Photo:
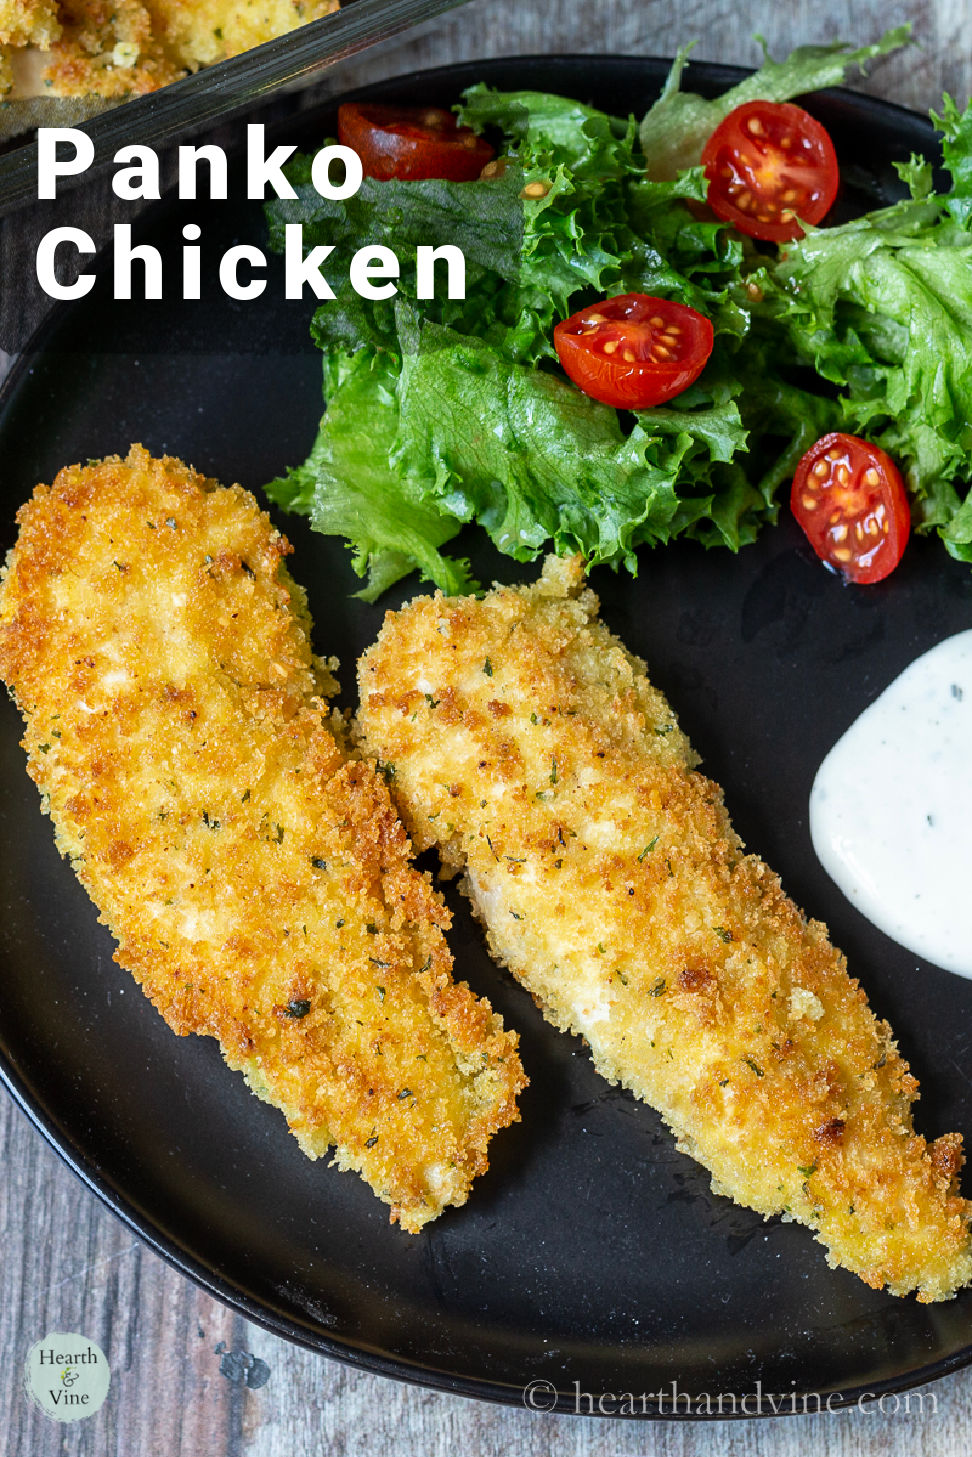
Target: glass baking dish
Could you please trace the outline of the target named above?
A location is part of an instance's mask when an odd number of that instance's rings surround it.
[[[87,180],[101,167],[107,166],[120,145],[136,143],[159,147],[184,134],[210,126],[271,97],[282,89],[299,89],[342,60],[465,2],[461,0],[343,0],[341,9],[249,51],[202,70],[146,96],[132,98],[80,124],[96,144],[93,168],[73,180],[74,184]],[[0,215],[36,198],[37,142],[15,140],[0,155]],[[64,178],[61,186],[72,185],[72,178]]]

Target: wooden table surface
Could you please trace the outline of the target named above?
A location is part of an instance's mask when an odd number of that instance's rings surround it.
[[[0,1345],[5,1367],[0,1389],[0,1447],[16,1457],[178,1457],[303,1457],[307,1454],[381,1454],[385,1457],[434,1457],[453,1452],[611,1457],[615,1454],[813,1453],[966,1454],[972,1449],[972,1371],[961,1372],[923,1390],[923,1408],[842,1413],[768,1422],[626,1423],[552,1417],[434,1393],[361,1372],[289,1345],[215,1302],[145,1247],[77,1180],[5,1095],[0,1095]],[[433,64],[518,52],[611,52],[670,55],[679,44],[698,36],[697,58],[752,65],[759,59],[753,33],[764,34],[775,56],[800,43],[842,38],[861,43],[908,18],[917,43],[854,85],[924,111],[949,89],[963,105],[972,81],[972,8],[961,0],[819,0],[754,0],[747,9],[732,0],[684,0],[679,8],[651,0],[473,0],[386,51],[349,62],[326,83],[336,89]],[[25,1353],[33,1342],[52,1330],[83,1333],[101,1344],[112,1367],[112,1391],[99,1414],[70,1425],[56,1424],[31,1406],[20,1387]],[[88,229],[112,202],[103,187],[76,194],[71,220]],[[31,219],[23,214],[2,227],[8,308],[12,280],[8,264]],[[239,1378],[248,1363],[221,1359],[228,1352],[263,1360],[270,1378],[253,1390]],[[0,376],[10,362],[0,354]]]

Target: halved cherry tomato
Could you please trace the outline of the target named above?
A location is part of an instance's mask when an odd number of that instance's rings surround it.
[[[554,343],[560,362],[570,379],[587,395],[619,409],[646,409],[663,403],[686,389],[701,373],[713,349],[713,325],[704,315],[679,303],[634,292],[606,299],[581,310],[554,327]]]
[[[702,162],[708,181],[708,201],[715,214],[752,238],[777,242],[790,241],[803,236],[800,220],[813,225],[821,221],[834,201],[839,183],[838,163],[832,142],[825,128],[803,109],[793,104],[756,101],[737,106],[712,133],[703,151]]]
[[[906,491],[899,471],[885,451],[855,436],[836,432],[821,437],[801,459],[796,469],[791,490],[791,510],[819,557],[853,583],[869,584],[882,580],[898,565],[910,533],[910,513]]]
[[[404,107],[347,103],[338,108],[338,137],[341,144],[351,147],[360,157],[365,175],[379,180],[440,178],[455,181],[474,181],[494,155],[493,147],[469,128],[459,126],[452,112],[432,107]]]

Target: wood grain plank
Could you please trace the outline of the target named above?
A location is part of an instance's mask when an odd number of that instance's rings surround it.
[[[352,1370],[281,1341],[205,1295],[139,1241],[69,1171],[7,1097],[0,1100],[0,1346],[7,1364],[0,1388],[0,1449],[14,1457],[307,1457],[311,1454],[446,1457],[461,1450],[487,1457],[545,1457],[554,1450],[566,1457],[705,1457],[717,1453],[794,1457],[809,1452],[845,1457],[909,1457],[918,1449],[959,1457],[972,1450],[972,1372],[963,1372],[911,1396],[909,1409],[843,1413],[782,1422],[618,1424],[550,1417],[444,1396]],[[678,8],[652,0],[475,0],[385,51],[347,64],[324,80],[331,90],[449,61],[526,52],[666,54],[696,35],[698,58],[754,65],[760,57],[752,33],[762,32],[776,56],[798,43],[836,38],[871,40],[889,26],[910,18],[920,45],[874,69],[861,88],[922,109],[938,104],[943,88],[964,102],[972,84],[967,5],[961,0],[885,4],[869,0],[750,4],[744,12],[728,0],[685,0]],[[19,1388],[23,1358],[33,1341],[56,1328],[88,1334],[105,1348],[113,1369],[113,1392],[97,1417],[63,1428],[34,1411]],[[50,210],[35,209],[0,224],[0,309],[17,309],[16,270],[30,254],[28,238],[53,225]],[[75,195],[69,221],[102,235],[115,215],[131,219],[104,185]],[[270,1370],[266,1384],[252,1389],[245,1384],[246,1357],[262,1360]],[[0,378],[11,361],[0,355]]]

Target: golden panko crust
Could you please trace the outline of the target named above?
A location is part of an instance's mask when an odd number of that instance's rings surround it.
[[[115,101],[152,92],[190,73],[236,55],[339,9],[339,0],[167,0],[0,0],[0,45],[9,48],[0,78],[0,96],[9,92],[15,107],[38,95],[49,103],[61,99],[98,98]]]
[[[58,13],[62,33],[43,60],[43,84],[49,96],[65,98],[99,97],[114,100],[150,93],[186,74],[184,65],[167,49],[153,28],[152,16],[140,0],[59,0]]]
[[[56,0],[0,0],[0,45],[20,47],[32,44],[47,48],[60,32]]]
[[[805,919],[760,858],[745,853],[727,818],[720,788],[695,770],[696,757],[645,668],[598,620],[598,599],[582,586],[581,563],[552,561],[535,587],[493,590],[484,600],[422,597],[387,618],[377,643],[361,660],[359,730],[363,747],[393,771],[393,790],[417,847],[438,845],[447,863],[465,871],[465,882],[493,952],[533,994],[551,1023],[586,1037],[598,1070],[659,1110],[685,1150],[711,1171],[714,1189],[766,1215],[782,1213],[809,1226],[828,1249],[828,1261],[851,1269],[870,1285],[929,1301],[947,1298],[972,1277],[968,1203],[956,1191],[962,1139],[950,1133],[930,1145],[913,1131],[910,1108],[918,1086],[821,923]]]
[[[329,724],[326,696],[335,686],[327,666],[312,656],[305,599],[281,565],[289,547],[247,491],[217,486],[174,459],[154,459],[136,445],[128,456],[62,470],[51,487],[40,486],[18,515],[20,530],[0,587],[0,670],[28,722],[24,745],[58,841],[119,943],[116,959],[131,971],[173,1030],[213,1035],[256,1092],[283,1111],[303,1150],[314,1158],[336,1144],[335,1162],[360,1173],[410,1232],[467,1196],[473,1178],[485,1169],[491,1133],[516,1119],[516,1094],[525,1083],[513,1033],[465,985],[452,982],[444,902],[411,863],[410,845],[381,778],[366,764],[350,759]]]
[[[178,61],[188,69],[194,70],[238,54],[337,10],[337,0],[145,0],[155,33]]]

